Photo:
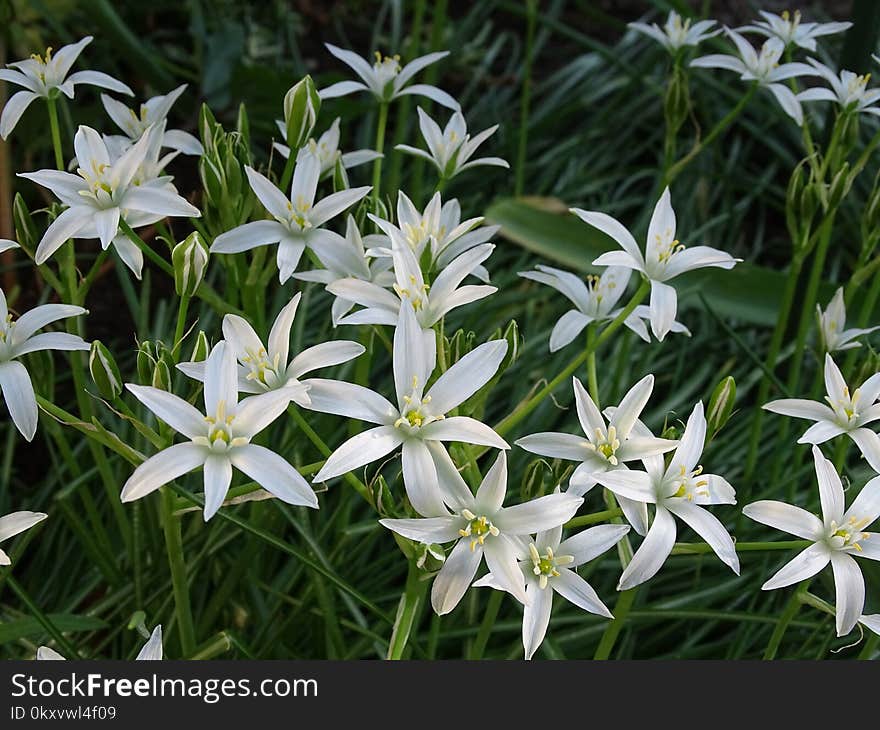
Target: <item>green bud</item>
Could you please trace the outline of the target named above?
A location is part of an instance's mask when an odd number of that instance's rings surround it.
[[[522,478],[520,488],[521,500],[524,502],[543,495],[547,493],[547,486],[553,483],[553,467],[545,460],[540,458],[532,461],[527,465]]]
[[[849,162],[844,162],[838,171],[834,176],[829,187],[829,207],[833,209],[837,208],[843,199],[850,191],[853,181],[854,176],[850,175],[850,167]]]
[[[415,546],[416,560],[416,564],[420,569],[431,572],[439,570],[447,557],[441,544],[431,544],[418,544]]]
[[[112,400],[119,396],[123,389],[123,382],[117,365],[109,349],[98,340],[93,340],[89,355],[89,370],[93,381],[101,396],[108,400]]]
[[[736,384],[733,376],[728,376],[719,382],[712,394],[706,415],[707,425],[707,430],[710,440],[724,427],[732,414],[736,396]]]
[[[333,171],[333,188],[334,192],[338,192],[346,190],[350,187],[347,173],[342,163],[341,156],[336,159]]]
[[[206,360],[210,352],[210,345],[207,336],[204,331],[200,330],[197,335],[195,344],[190,358],[190,362],[202,362]]]
[[[175,281],[175,288],[179,297],[192,297],[203,280],[208,261],[208,248],[203,242],[199,233],[195,231],[184,240],[175,246],[171,255]]]
[[[522,345],[524,340],[520,334],[517,322],[515,320],[511,320],[503,331],[503,338],[507,343],[508,346],[506,354],[499,368],[499,374],[513,365],[519,357]]]
[[[687,72],[677,63],[673,69],[667,88],[664,100],[664,113],[667,127],[671,134],[675,134],[679,130],[690,114],[691,104]]]
[[[141,383],[151,383],[153,371],[156,361],[152,343],[147,340],[139,344],[136,360],[138,376]]]
[[[170,391],[171,385],[171,369],[166,359],[162,358],[156,364],[152,374],[151,383],[152,386],[161,390]]]
[[[313,131],[321,105],[321,101],[311,76],[307,75],[287,92],[284,99],[284,119],[286,130],[286,141],[291,151],[291,155],[296,155],[296,151],[306,144]]]
[[[29,210],[21,194],[17,193],[14,199],[13,208],[13,219],[17,243],[29,254],[33,256],[35,250],[39,239],[37,228],[33,220]]]

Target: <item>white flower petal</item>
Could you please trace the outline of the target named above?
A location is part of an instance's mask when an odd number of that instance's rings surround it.
[[[815,575],[828,565],[831,559],[831,553],[824,543],[814,543],[787,563],[762,586],[762,590],[770,590],[788,586]]]
[[[531,501],[502,509],[497,515],[495,521],[497,525],[505,534],[514,535],[524,535],[550,529],[566,522],[573,517],[584,500],[569,493],[545,495]]]
[[[548,587],[541,589],[537,583],[533,582],[527,585],[526,590],[527,601],[524,608],[522,630],[522,637],[524,649],[524,659],[530,660],[542,643],[548,627],[552,608],[553,590]]]
[[[0,541],[8,539],[32,527],[47,518],[47,514],[41,512],[23,511],[17,511],[0,517]]]
[[[230,456],[233,465],[276,497],[289,504],[314,508],[318,508],[317,496],[306,480],[283,458],[272,450],[252,443],[232,450]]]
[[[192,443],[180,443],[172,446],[157,453],[138,466],[122,488],[121,502],[129,502],[144,497],[164,485],[202,465],[207,457],[207,450]]]
[[[434,611],[439,615],[444,615],[452,611],[458,604],[472,582],[483,556],[483,546],[476,545],[471,549],[469,539],[460,539],[447,557],[441,569],[434,580],[431,593],[431,600]]]
[[[418,439],[407,439],[402,446],[402,465],[403,479],[406,492],[413,509],[424,517],[445,516],[448,512],[444,505],[443,496],[439,486],[436,468],[430,452],[424,442]]]
[[[335,380],[312,378],[301,382],[309,387],[310,404],[306,408],[314,411],[333,414],[377,424],[389,424],[394,422],[399,414],[389,401],[379,394],[359,385]]]
[[[203,515],[205,523],[219,510],[228,492],[232,477],[232,464],[228,455],[209,454],[205,460],[203,467],[204,488],[205,500]]]
[[[644,540],[634,555],[631,561],[622,574],[618,586],[618,590],[627,590],[640,584],[652,578],[660,569],[667,558],[670,554],[676,538],[676,527],[674,517],[664,508],[658,505],[653,522]]]
[[[745,516],[760,523],[783,531],[789,534],[808,540],[817,540],[823,532],[823,523],[816,516],[799,507],[778,501],[762,500],[744,506],[742,511]]]
[[[705,509],[684,499],[670,499],[664,504],[668,509],[686,523],[709,544],[718,557],[738,575],[740,571],[740,564],[732,538],[719,520]]]
[[[210,248],[211,253],[237,253],[261,246],[279,242],[286,234],[285,228],[275,221],[262,220],[248,223],[237,227],[216,237]]]
[[[601,600],[596,592],[589,583],[572,570],[565,568],[560,568],[558,576],[552,579],[552,588],[567,600],[582,609],[594,614],[609,618],[614,617]]]
[[[148,640],[135,658],[135,660],[161,660],[164,658],[162,642],[162,624],[156,626]]]
[[[631,530],[628,525],[607,524],[595,526],[570,537],[560,543],[556,552],[561,555],[570,555],[575,559],[571,567],[577,567],[594,559],[618,543]]]
[[[855,560],[848,555],[833,551],[830,558],[834,576],[836,599],[836,620],[837,636],[843,636],[850,632],[858,621],[864,608],[865,596],[865,583],[860,569]]]
[[[13,422],[18,430],[27,441],[32,441],[36,432],[38,421],[38,409],[32,383],[29,375],[23,364],[17,361],[0,362],[0,389]]]
[[[158,388],[128,383],[125,387],[158,418],[177,432],[182,434],[191,439],[207,436],[208,425],[205,421],[205,416],[189,403],[181,398]]]
[[[472,396],[495,376],[508,350],[507,340],[494,340],[480,345],[460,359],[440,376],[428,392],[431,398],[430,405],[432,413],[444,414],[456,407]]]
[[[380,426],[360,433],[349,439],[341,445],[328,457],[320,471],[316,474],[313,481],[318,483],[349,472],[383,457],[397,448],[403,441],[399,430],[391,426]]]
[[[589,448],[589,441],[582,437],[568,434],[551,432],[543,432],[526,436],[517,440],[514,444],[531,453],[553,458],[557,458],[582,462],[596,453]]]

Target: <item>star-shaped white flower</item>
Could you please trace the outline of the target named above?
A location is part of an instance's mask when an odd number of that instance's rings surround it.
[[[404,144],[396,145],[395,149],[426,159],[436,166],[442,179],[448,181],[464,170],[479,166],[493,166],[509,168],[509,164],[500,157],[488,157],[471,159],[478,148],[498,129],[498,124],[486,129],[471,138],[467,131],[466,121],[460,112],[453,113],[445,128],[441,130],[439,126],[422,108],[418,106],[419,124],[421,133],[429,152]]]
[[[172,106],[186,89],[187,85],[183,84],[166,95],[155,96],[140,105],[138,112],[124,104],[105,94],[100,95],[103,105],[107,113],[113,121],[123,132],[126,139],[135,142],[140,139],[150,126],[165,122]],[[189,155],[202,155],[204,151],[200,142],[191,134],[182,130],[169,129],[164,131],[161,140],[161,146]]]
[[[157,388],[127,383],[128,390],[161,420],[190,441],[167,447],[139,465],[123,487],[121,498],[124,503],[139,499],[194,469],[203,468],[205,496],[204,519],[209,520],[221,506],[230,486],[234,467],[281,500],[290,504],[318,508],[318,501],[307,481],[285,460],[271,449],[251,443],[251,439],[277,419],[286,409],[292,399],[284,389],[272,390],[238,401],[238,374],[233,349],[222,340],[213,349],[208,359],[204,377],[205,416],[182,398]]]
[[[880,328],[878,327],[845,329],[846,313],[843,288],[839,286],[824,312],[817,303],[817,314],[819,322],[819,331],[823,349],[828,353],[861,347],[861,343],[853,340],[863,335],[870,333]]]
[[[135,659],[136,661],[145,660],[162,660],[164,656],[162,642],[162,624],[155,627],[148,640],[141,649]],[[50,647],[44,646],[40,646],[37,651],[35,658],[37,660],[66,660],[66,658]]]
[[[712,29],[716,25],[716,20],[701,20],[691,25],[691,19],[687,18],[683,22],[680,15],[674,11],[670,11],[666,21],[662,27],[655,23],[629,22],[629,27],[657,41],[671,53],[675,53],[686,46],[696,46],[701,42],[720,33],[720,29]]]
[[[344,169],[349,169],[383,157],[381,153],[368,149],[363,149],[341,154],[339,148],[341,119],[337,117],[330,126],[314,143],[314,148],[318,155],[321,162],[321,178],[332,175],[337,162],[340,161]],[[273,146],[286,160],[290,154],[289,146],[279,143],[274,143]],[[283,139],[286,134],[286,126],[283,120],[275,120]],[[312,145],[307,145],[298,152],[298,156],[303,154],[302,149],[309,149]]]
[[[693,67],[708,68],[719,68],[733,71],[739,74],[742,80],[754,81],[771,92],[784,111],[800,125],[803,123],[803,113],[799,100],[788,86],[778,82],[797,77],[818,75],[812,66],[800,62],[778,63],[785,50],[785,44],[777,38],[771,38],[764,43],[759,54],[744,37],[735,31],[726,28],[727,34],[736,46],[739,56],[723,54],[712,54],[695,59],[689,64]]]
[[[240,393],[256,394],[282,389],[298,405],[304,406],[309,404],[308,387],[299,381],[302,376],[314,370],[344,363],[362,354],[365,348],[358,343],[344,340],[326,342],[308,348],[289,360],[290,334],[302,293],[297,293],[279,313],[270,331],[267,346],[263,344],[251,325],[242,317],[232,314],[225,315],[222,325],[224,339],[238,361],[237,376],[237,388]],[[187,375],[204,383],[207,368],[207,362],[188,362],[178,364],[178,368]]]
[[[471,417],[446,415],[483,387],[496,373],[507,351],[506,340],[494,340],[478,346],[443,373],[425,393],[426,385],[435,368],[436,360],[435,332],[422,330],[409,301],[401,305],[393,346],[393,370],[397,401],[396,407],[381,395],[359,385],[332,380],[308,379],[310,403],[306,407],[319,412],[330,413],[360,420],[378,425],[347,440],[330,455],[313,481],[320,482],[342,475],[386,456],[402,446],[402,467],[405,490],[413,508],[425,517],[446,513],[441,492],[437,486],[437,463],[448,457],[442,442],[459,442],[505,449],[510,447],[493,429]]]
[[[61,171],[47,169],[18,175],[51,190],[67,208],[48,227],[35,252],[35,262],[42,265],[70,238],[98,238],[104,250],[112,244],[126,265],[140,278],[143,256],[141,250],[123,234],[119,234],[119,224],[122,219],[133,229],[154,223],[168,216],[200,217],[199,210],[187,202],[165,178],[138,184],[136,177],[154,141],[155,127],[149,130],[119,158],[113,159],[104,140],[94,129],[81,125],[73,140],[78,166],[76,175]]]
[[[8,99],[0,116],[0,138],[5,140],[12,131],[29,105],[39,97],[47,98],[60,93],[72,99],[77,84],[91,85],[130,95],[134,94],[128,86],[104,73],[90,70],[76,72],[68,75],[71,68],[84,48],[94,39],[88,36],[76,43],[62,47],[55,54],[50,47],[43,57],[35,53],[28,59],[8,64],[8,69],[0,69],[0,80],[24,87],[24,91],[19,91]]]
[[[502,452],[484,478],[474,496],[449,458],[438,471],[440,488],[453,513],[421,519],[381,519],[380,524],[407,538],[428,544],[457,541],[434,580],[431,597],[434,610],[439,615],[447,614],[456,607],[472,582],[484,556],[495,583],[528,606],[531,598],[526,592],[524,575],[517,562],[522,550],[521,536],[554,529],[568,521],[582,504],[583,499],[569,494],[550,494],[512,507],[503,507],[507,486],[507,470],[506,455]]]
[[[811,88],[799,93],[797,97],[799,101],[830,101],[836,103],[843,110],[851,109],[859,113],[867,113],[880,117],[880,107],[876,106],[880,98],[880,88],[874,87],[869,89],[870,74],[860,75],[848,70],[841,70],[838,74],[824,64],[811,58],[807,60],[816,71],[828,84],[830,88],[818,87]]]
[[[449,55],[448,51],[431,53],[417,58],[401,67],[399,56],[388,57],[376,52],[375,61],[372,65],[364,58],[351,51],[326,43],[325,45],[331,53],[355,71],[361,81],[341,81],[319,91],[319,96],[323,99],[339,97],[360,91],[369,91],[380,103],[387,103],[403,95],[414,95],[423,96],[457,112],[460,108],[458,104],[449,94],[434,86],[426,84],[408,84],[419,71]]]
[[[25,511],[18,511],[6,515],[0,518],[0,541],[6,540],[32,527],[43,520],[47,518],[47,514],[39,512]],[[11,564],[11,560],[4,551],[0,548],[0,566],[7,566]]]
[[[840,477],[829,460],[824,457],[818,447],[814,445],[813,452],[823,520],[799,507],[778,501],[764,500],[752,503],[743,507],[743,514],[756,521],[812,542],[810,546],[785,565],[761,587],[765,591],[791,585],[816,575],[830,563],[833,571],[836,591],[836,623],[838,636],[845,635],[855,626],[864,609],[865,589],[863,575],[854,557],[880,560],[880,535],[864,531],[880,516],[880,477],[875,477],[864,486],[849,508],[845,511],[845,496]]]
[[[585,611],[608,618],[614,617],[589,583],[577,574],[576,568],[594,559],[618,543],[629,531],[629,525],[601,525],[587,529],[562,541],[562,525],[537,533],[535,539],[529,541],[527,556],[520,559],[519,566],[525,578],[527,600],[523,612],[522,635],[525,660],[531,659],[543,641],[549,624],[554,592]],[[504,590],[491,572],[473,584],[478,587],[485,586]]]
[[[839,369],[830,354],[825,355],[824,377],[827,394],[825,398],[829,405],[805,399],[781,399],[772,401],[762,406],[766,410],[791,417],[808,419],[816,422],[798,439],[798,443],[821,444],[842,434],[847,434],[857,445],[864,458],[876,472],[880,472],[880,436],[865,426],[880,419],[880,373],[874,374],[851,393]]]
[[[316,193],[321,171],[321,161],[315,149],[305,148],[309,150],[298,156],[293,175],[290,199],[264,176],[249,166],[245,170],[252,189],[273,219],[250,222],[222,234],[216,238],[210,250],[215,253],[235,253],[274,243],[278,244],[277,260],[279,279],[282,284],[291,278],[307,246],[315,248],[344,245],[339,234],[320,227],[363,198],[371,188],[361,187],[341,191],[329,195],[315,202]]]
[[[849,22],[840,22],[818,23],[814,22],[802,23],[800,10],[795,10],[793,14],[786,10],[780,15],[764,11],[758,11],[764,20],[739,28],[741,32],[754,32],[769,38],[778,38],[785,46],[794,45],[815,52],[817,49],[816,38],[839,33],[849,29],[853,24]]]
[[[705,509],[702,505],[736,504],[735,491],[722,476],[703,473],[703,468],[698,464],[705,440],[706,426],[702,402],[698,402],[690,416],[680,442],[673,455],[668,467],[664,467],[664,458],[659,455],[643,459],[645,472],[630,470],[615,470],[597,474],[597,481],[620,497],[656,506],[654,518],[645,538],[621,576],[618,589],[625,590],[647,581],[657,573],[671,552],[675,542],[677,531],[674,517],[680,518],[708,543],[718,557],[738,575],[739,562],[732,538],[718,519]]]
[[[448,313],[459,307],[486,297],[497,291],[496,287],[488,285],[460,285],[467,276],[473,275],[494,250],[494,244],[484,243],[468,249],[450,261],[429,285],[425,282],[420,263],[413,250],[397,228],[387,222],[370,215],[391,240],[391,254],[395,278],[392,292],[374,283],[355,278],[337,280],[327,286],[327,291],[347,301],[354,302],[364,308],[340,318],[336,324],[381,324],[396,325],[404,301],[411,305],[422,328],[428,330]]]
[[[647,375],[634,385],[615,408],[607,408],[608,423],[577,377],[572,378],[575,402],[579,421],[586,438],[568,433],[547,432],[537,433],[518,439],[515,444],[529,452],[548,457],[579,462],[569,481],[569,492],[583,497],[597,482],[597,475],[613,469],[625,469],[625,463],[640,460],[667,452],[676,447],[678,441],[656,438],[638,419],[653,391],[654,375]],[[619,503],[631,524],[642,535],[647,529],[647,509],[644,502],[621,497]]]
[[[57,332],[36,334],[38,330],[58,320],[86,314],[87,310],[77,306],[60,304],[46,304],[34,308],[15,319],[9,311],[4,291],[0,288],[0,389],[11,417],[18,430],[27,441],[32,441],[36,432],[38,421],[38,407],[32,383],[26,368],[18,359],[25,354],[43,350],[76,351],[87,351],[91,347],[81,337],[72,334]]]
[[[677,295],[675,289],[666,282],[681,274],[698,268],[711,267],[730,269],[739,261],[725,252],[706,246],[696,246],[687,248],[676,239],[676,217],[671,205],[669,188],[666,188],[655,206],[649,225],[644,256],[632,235],[619,221],[604,213],[574,208],[570,210],[585,222],[597,228],[617,242],[624,251],[613,251],[600,255],[592,264],[598,266],[621,266],[641,272],[651,282],[650,311],[651,328],[656,338],[662,341],[668,332],[672,331],[677,311]]]

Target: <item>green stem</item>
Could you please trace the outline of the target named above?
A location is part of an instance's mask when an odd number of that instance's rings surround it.
[[[174,273],[171,263],[167,261],[141,238],[130,226],[124,219],[120,218],[119,227],[134,244],[154,263],[166,274],[173,277]]]
[[[805,593],[812,579],[808,578],[800,583],[794,593],[791,597],[785,609],[779,619],[763,656],[763,660],[771,660],[775,658],[782,640],[791,622],[797,614],[802,604],[801,596]]]
[[[60,172],[65,170],[58,115],[55,98],[48,97],[47,100],[47,106],[56,165],[56,167]]]
[[[181,347],[185,329],[187,315],[190,299],[189,295],[183,295],[180,299],[180,303],[176,325],[175,334],[173,342],[172,356],[179,360],[177,353]]]
[[[418,611],[427,589],[428,581],[422,579],[422,572],[416,564],[415,560],[410,560],[404,593],[401,596],[396,618],[394,624],[388,650],[387,659],[392,660],[397,660],[401,659],[411,634]]]
[[[601,409],[599,398],[599,392],[597,376],[597,370],[595,346],[596,333],[595,332],[594,323],[589,324],[587,330],[587,349],[588,353],[587,360],[587,364],[588,386],[590,395],[597,407]]]
[[[527,155],[529,120],[531,94],[534,39],[537,13],[537,0],[526,0],[526,33],[522,88],[520,100],[519,136],[517,153],[515,187],[515,196],[522,196],[524,188],[526,159]]]
[[[19,583],[10,575],[7,575],[6,581],[9,586],[27,608],[37,621],[58,644],[64,651],[67,655],[67,659],[79,659],[79,655],[73,645],[65,638],[63,634],[54,624],[50,618],[39,609],[29,595]]]
[[[291,149],[288,157],[285,163],[279,185],[279,187],[286,195],[290,193],[289,188],[291,183],[294,170],[297,153],[297,150]]]
[[[389,102],[380,102],[377,123],[375,147],[375,151],[381,154],[384,154],[384,143],[389,107]],[[378,211],[378,203],[380,198],[381,176],[383,157],[378,157],[374,162],[373,167],[372,188],[372,198],[374,211]]]
[[[171,488],[162,487],[162,519],[167,553],[172,582],[173,595],[183,657],[188,659],[194,655],[196,648],[195,632],[188,587],[180,521],[174,514],[175,499]]]
[[[813,542],[805,540],[789,540],[787,541],[752,542],[735,542],[735,548],[736,552],[752,552],[786,550],[801,550],[810,546]],[[678,555],[708,554],[713,552],[713,548],[705,543],[675,543],[671,554]]]
[[[471,648],[469,659],[474,660],[482,659],[487,643],[495,624],[500,606],[504,595],[503,591],[496,590],[492,590],[487,605],[486,610],[477,635]]]
[[[594,656],[594,660],[607,660],[610,656],[619,634],[634,602],[638,588],[635,587],[621,592],[613,610],[614,617],[603,634]]]

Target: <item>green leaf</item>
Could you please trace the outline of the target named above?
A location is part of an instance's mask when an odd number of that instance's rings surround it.
[[[46,631],[34,617],[26,617],[0,623],[0,645],[26,638],[42,637],[46,635]],[[83,632],[104,629],[108,625],[98,618],[69,614],[48,614],[49,619],[61,632]]]

